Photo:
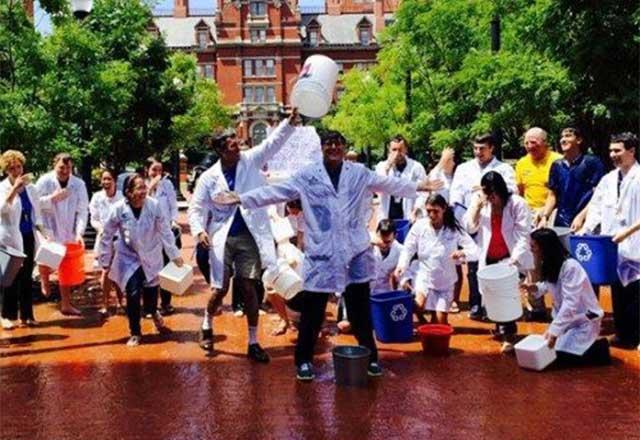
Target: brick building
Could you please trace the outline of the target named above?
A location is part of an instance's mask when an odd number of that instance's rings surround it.
[[[162,33],[170,49],[192,52],[197,56],[200,74],[215,80],[223,93],[225,104],[237,106],[238,133],[252,143],[259,142],[266,134],[268,127],[276,123],[289,108],[290,93],[304,61],[310,55],[323,54],[333,58],[345,71],[355,66],[364,67],[375,62],[378,49],[377,35],[392,18],[399,0],[327,0],[323,8],[300,8],[297,0],[217,0],[214,8],[207,10],[189,8],[189,0],[174,0],[174,8],[170,11],[156,10],[149,31]]]

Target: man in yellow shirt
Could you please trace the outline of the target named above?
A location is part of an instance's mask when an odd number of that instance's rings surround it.
[[[551,150],[547,142],[547,131],[535,126],[527,131],[524,138],[524,143],[527,155],[518,161],[515,168],[516,182],[520,195],[524,197],[529,207],[532,211],[533,225],[538,224],[543,210],[549,189],[547,185],[552,163],[563,158],[560,154]],[[547,317],[545,306],[542,298],[536,300],[531,296],[530,301],[533,310],[526,316],[527,320],[546,321]]]

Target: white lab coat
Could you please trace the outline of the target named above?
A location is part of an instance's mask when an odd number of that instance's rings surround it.
[[[97,256],[100,254],[99,246],[103,228],[108,218],[111,207],[118,201],[123,199],[123,195],[117,189],[113,197],[108,197],[105,190],[101,190],[93,194],[93,195],[89,204],[90,222],[92,226],[98,233],[95,240],[94,249],[94,255]]]
[[[390,177],[381,176],[357,163],[343,162],[337,192],[334,187],[323,163],[312,164],[304,168],[286,181],[270,186],[260,188],[240,196],[242,206],[248,209],[253,209],[276,203],[297,199],[301,200],[304,218],[305,242],[305,256],[303,269],[305,290],[316,292],[343,292],[348,284],[367,282],[372,280],[373,258],[367,226],[370,210],[370,195],[372,191],[391,193],[400,197],[416,198],[417,182]]]
[[[399,177],[417,183],[426,179],[427,175],[424,166],[420,163],[408,157],[406,159],[407,165],[399,176],[395,174],[395,169],[393,166],[387,173],[386,168],[386,161],[382,161],[376,165],[375,172],[381,176],[386,176]],[[388,218],[390,205],[391,195],[386,193],[380,193],[379,198],[380,202],[378,215],[377,217],[378,221]],[[408,219],[415,205],[417,196],[415,197],[404,197],[402,203],[404,218]]]
[[[149,193],[150,196],[155,198],[159,202],[162,212],[170,223],[174,221],[177,222],[178,216],[177,195],[173,184],[170,179],[165,176],[159,181],[155,191]]]
[[[175,245],[174,237],[157,201],[150,197],[146,197],[139,219],[136,219],[127,200],[123,199],[114,204],[104,225],[104,231],[101,237],[99,246],[100,252],[99,259],[101,267],[109,269],[109,276],[124,292],[128,281],[138,268],[142,266],[148,286],[156,286],[159,282],[158,274],[164,266],[162,252],[163,248],[171,261],[180,256],[180,252]],[[119,234],[114,246],[113,236]]]
[[[88,219],[88,196],[86,187],[83,181],[73,175],[69,177],[67,188],[69,195],[66,199],[56,202],[51,199],[54,191],[61,188],[55,173],[51,171],[40,178],[37,182],[36,187],[40,196],[39,202],[43,220],[44,227],[52,233],[52,238],[55,242],[62,243],[75,242],[77,237],[84,235]]]
[[[0,245],[23,251],[23,242],[20,230],[20,221],[22,210],[22,202],[18,193],[11,204],[7,203],[6,199],[13,186],[10,182],[9,178],[5,178],[0,184]],[[31,220],[34,225],[42,225],[38,193],[34,185],[30,184],[25,187],[32,205]],[[37,249],[37,238],[36,241],[36,251]]]
[[[545,282],[536,283],[538,290],[536,297],[542,297],[546,291],[550,291],[553,299],[553,306],[552,313],[553,319],[547,331],[558,338],[554,349],[581,356],[595,341],[599,337],[602,317],[604,313],[598,302],[586,272],[576,260],[568,258],[561,267],[557,283]],[[585,315],[590,312],[597,317],[590,319]]]
[[[383,256],[379,246],[373,246],[373,254],[375,263],[374,278],[371,284],[371,295],[388,292],[394,289],[390,282],[390,276],[394,271],[398,263],[403,247],[398,241],[394,240],[386,257]]]
[[[510,253],[510,258],[515,261],[520,273],[533,268],[533,257],[530,248],[531,214],[526,201],[520,196],[512,194],[503,210],[501,229],[503,236]],[[471,221],[471,212],[467,211],[463,220],[468,233],[472,234],[477,233],[476,240],[480,246],[479,261],[479,268],[486,266],[486,258],[491,237],[491,207],[488,203],[480,210],[479,225],[474,225]]]
[[[240,209],[243,218],[259,250],[262,267],[266,268],[276,264],[276,252],[268,214],[266,209],[249,210],[244,207],[227,206],[215,204],[212,199],[221,192],[230,190],[229,189],[219,160],[200,177],[189,206],[189,219],[192,236],[197,237],[200,232],[206,231],[211,239],[212,249],[210,253],[211,267],[211,283],[213,288],[222,288],[224,269],[224,253],[228,232],[233,221],[236,209]],[[296,129],[285,120],[258,146],[241,152],[236,171],[235,192],[240,194],[268,185],[260,170],[284,145]],[[209,213],[213,216],[207,230],[204,221]]]
[[[635,223],[640,217],[640,165],[637,161],[623,178],[620,190],[620,196],[618,196],[617,186],[619,175],[618,169],[612,171],[605,175],[598,184],[589,206],[584,228],[585,232],[592,233],[600,223],[602,235],[613,235]],[[632,235],[618,245],[618,270],[622,284],[626,286],[636,280],[640,279],[640,270],[637,269],[640,264],[640,233]]]
[[[405,241],[405,245],[398,264],[401,269],[406,270],[413,255],[417,253],[418,259],[417,271],[413,280],[414,289],[424,292],[428,289],[441,290],[447,290],[452,288],[457,280],[456,261],[451,258],[451,254],[461,247],[465,254],[465,261],[478,261],[478,247],[472,238],[464,231],[457,231],[443,227],[437,231],[433,228],[429,219],[424,218],[416,221],[409,231]]]
[[[514,169],[510,165],[500,161],[494,157],[492,161],[485,166],[481,168],[479,161],[475,158],[459,165],[455,170],[449,193],[449,204],[454,207],[456,214],[456,218],[461,222],[465,211],[470,207],[474,196],[473,188],[480,185],[482,177],[489,171],[496,171],[502,176],[506,183],[509,190],[514,194],[518,193]]]

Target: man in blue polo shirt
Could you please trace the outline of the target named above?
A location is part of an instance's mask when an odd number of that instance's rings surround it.
[[[548,182],[549,192],[543,209],[537,227],[548,227],[548,220],[553,210],[557,207],[557,213],[553,226],[566,227],[572,227],[575,217],[585,208],[592,196],[595,188],[604,174],[604,167],[601,161],[595,156],[583,153],[583,140],[578,128],[566,128],[562,130],[560,143],[563,159],[557,161],[552,164]]]

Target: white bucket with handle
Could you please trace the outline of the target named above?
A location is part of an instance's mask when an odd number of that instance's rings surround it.
[[[290,222],[287,218],[277,216],[271,219],[271,230],[276,243],[288,243],[289,239],[295,236],[295,232]]]
[[[304,255],[296,246],[289,242],[282,242],[278,244],[277,249],[278,258],[282,258],[291,266],[296,269],[301,265],[304,257]]]
[[[522,305],[520,297],[518,271],[515,266],[506,264],[489,265],[479,270],[477,274],[479,285],[479,289],[483,297],[483,303],[486,309],[489,319],[495,322],[509,322],[518,319],[522,314]]]
[[[298,108],[299,113],[310,118],[320,118],[328,112],[333,100],[333,96],[339,72],[339,67],[333,60],[323,55],[312,55],[305,61],[292,92],[291,105]]]
[[[298,293],[302,290],[303,281],[296,271],[289,266],[285,260],[280,259],[277,266],[266,270],[263,275],[262,280],[266,287],[271,287],[281,296],[286,300],[293,298]]]

